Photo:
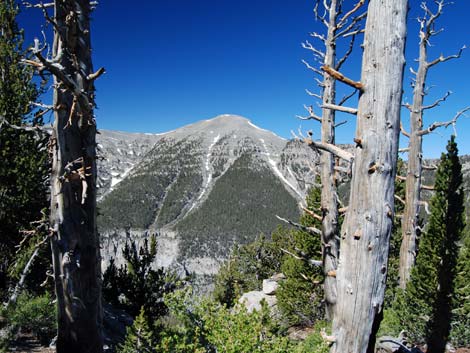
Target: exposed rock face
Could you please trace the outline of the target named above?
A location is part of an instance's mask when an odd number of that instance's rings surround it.
[[[141,244],[144,238],[156,233],[158,245],[157,266],[176,266],[200,274],[214,274],[233,246],[251,241],[261,233],[269,235],[279,222],[274,215],[295,219],[299,216],[298,202],[303,202],[317,172],[318,153],[298,141],[288,141],[269,131],[259,128],[243,117],[223,114],[213,119],[202,121],[164,134],[131,134],[118,132],[102,131],[98,141],[103,160],[99,165],[99,229],[102,236],[102,255],[105,266],[112,256],[120,263],[121,250],[126,241],[136,241]]]
[[[159,134],[149,134],[129,133],[114,131],[101,130],[97,138],[98,143],[97,152],[100,158],[98,165],[98,178],[97,182],[98,190],[98,201],[108,192],[112,191],[114,186],[124,179],[132,169],[141,161],[144,156],[155,144],[159,139]]]

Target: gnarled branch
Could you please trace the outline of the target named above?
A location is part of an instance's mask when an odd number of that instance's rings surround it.
[[[342,149],[332,144],[324,143],[316,141],[308,137],[305,141],[308,145],[312,147],[312,148],[319,149],[326,151],[340,158],[349,162],[350,162],[354,159],[354,155],[353,154]]]
[[[325,72],[326,72],[331,76],[340,81],[357,89],[362,90],[364,85],[360,82],[354,81],[346,77],[342,74],[334,69],[328,66],[325,65],[320,68]]]
[[[313,211],[303,206],[301,207],[304,212],[311,216],[315,219],[320,220],[318,221],[322,221],[323,217],[317,214]]]
[[[430,105],[424,106],[422,107],[422,111],[434,108],[434,107],[439,106],[439,104],[445,101],[452,93],[451,91],[448,91],[444,96],[438,99],[433,103]]]
[[[444,122],[435,122],[428,127],[427,129],[421,130],[417,132],[418,136],[421,136],[426,135],[430,133],[439,127],[446,127],[446,128],[450,125],[455,125],[459,117],[463,115],[466,116],[465,114],[469,109],[470,111],[470,107],[467,107],[462,110],[458,112],[457,113],[452,120]]]
[[[300,260],[304,261],[313,266],[318,267],[322,267],[323,265],[322,261],[311,259],[306,258],[302,256],[297,255],[286,249],[282,248],[280,248],[281,251],[289,255],[298,260]]]
[[[281,217],[277,215],[276,214],[276,218],[282,221],[299,229],[314,235],[321,235],[322,231],[314,227],[310,227],[304,226],[298,223]]]
[[[354,108],[347,107],[338,105],[325,103],[325,104],[322,105],[321,108],[330,109],[347,113],[354,115],[357,115],[358,109]]]
[[[465,44],[459,51],[457,54],[452,55],[445,57],[441,54],[438,58],[432,61],[427,63],[428,68],[432,67],[440,63],[441,63],[454,59],[460,58],[463,51],[463,50],[467,49],[466,48]]]

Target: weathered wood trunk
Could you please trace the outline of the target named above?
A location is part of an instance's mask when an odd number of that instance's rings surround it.
[[[348,211],[341,232],[341,246],[337,277],[337,301],[333,324],[333,335],[335,339],[331,352],[336,353],[362,353],[373,350],[375,333],[381,316],[387,272],[389,244],[394,214],[394,181],[396,172],[400,119],[406,28],[407,0],[370,0],[365,34],[361,81],[364,87],[360,98],[357,119],[356,139],[358,143],[355,154]]]
[[[422,135],[419,134],[423,127],[423,102],[425,94],[425,86],[426,78],[429,68],[427,61],[427,49],[429,34],[421,29],[420,33],[419,60],[419,64],[413,94],[413,100],[411,108],[410,119],[409,148],[406,181],[405,207],[402,222],[402,241],[400,249],[399,280],[399,284],[400,288],[405,289],[411,274],[411,270],[415,263],[417,246],[417,235],[420,207],[420,200],[422,165]]]
[[[93,79],[91,79],[92,69],[89,19],[90,7],[88,0],[61,1],[55,0],[55,23],[56,21],[53,53],[59,69],[65,76],[54,74],[55,82],[54,98],[55,116],[52,139],[52,147],[53,161],[51,183],[51,224],[53,228],[52,247],[54,272],[58,309],[58,324],[57,353],[102,352],[101,278],[99,244],[96,223],[96,157],[95,144],[96,128],[93,115],[94,101]]]
[[[336,301],[336,277],[327,275],[333,271],[336,271],[339,247],[338,216],[337,198],[335,177],[335,160],[334,155],[326,151],[322,151],[320,159],[321,165],[321,183],[322,187],[321,192],[322,226],[322,234],[323,268],[325,276],[324,289],[326,305],[326,312],[329,319],[333,318]],[[336,51],[336,42],[335,38],[338,12],[336,0],[332,0],[330,4],[328,32],[325,44],[326,46],[324,65],[331,67],[335,67]],[[323,108],[322,113],[321,141],[325,143],[335,144],[335,110]],[[334,104],[336,95],[335,88],[335,78],[325,72],[323,80],[324,87],[323,94],[323,105],[328,104]]]

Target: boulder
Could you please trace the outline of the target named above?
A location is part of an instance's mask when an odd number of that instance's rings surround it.
[[[239,299],[239,303],[245,306],[250,314],[254,310],[260,311],[262,307],[261,303],[264,299],[268,307],[270,308],[274,307],[277,303],[277,298],[274,296],[267,295],[261,291],[252,291],[243,294]]]
[[[274,295],[276,292],[279,286],[279,283],[276,281],[270,278],[271,279],[267,279],[263,280],[262,285],[262,290],[264,294],[269,295]]]

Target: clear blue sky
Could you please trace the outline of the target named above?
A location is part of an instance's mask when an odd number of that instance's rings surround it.
[[[315,122],[304,122],[294,118],[298,114],[304,114],[303,104],[317,104],[305,92],[305,88],[318,92],[311,73],[306,70],[300,59],[310,60],[312,55],[299,45],[307,38],[310,31],[321,31],[322,27],[313,17],[313,0],[237,0],[168,0],[144,1],[102,0],[93,15],[92,38],[95,69],[103,65],[108,72],[97,81],[97,119],[99,128],[139,132],[164,132],[203,119],[226,113],[239,114],[250,119],[256,124],[287,138],[301,126],[304,131],[312,129],[315,136],[319,137],[319,124]],[[470,105],[470,49],[460,59],[440,65],[432,71],[428,83],[435,86],[427,98],[429,103],[450,89],[453,93],[442,107],[426,114],[424,123],[429,124],[436,120],[450,120],[459,109]],[[454,54],[463,44],[470,44],[470,25],[468,21],[470,0],[456,0],[455,4],[447,7],[439,23],[446,30],[434,39],[430,56]],[[409,65],[415,66],[413,60],[417,55],[417,23],[414,19],[420,13],[418,0],[410,0],[409,30],[404,99],[411,100]],[[24,10],[19,19],[29,40],[39,35],[42,22],[40,10]],[[442,129],[425,139],[425,157],[438,157],[453,129]],[[468,118],[462,117],[458,124],[458,142],[461,153],[470,154],[470,113]],[[344,72],[359,81],[361,50],[356,50],[354,56],[345,66]],[[348,124],[339,128],[337,134],[338,143],[352,142],[356,122],[351,118]],[[345,91],[339,83],[340,95]],[[408,113],[404,110],[405,126]],[[345,0],[346,5],[357,1]]]

